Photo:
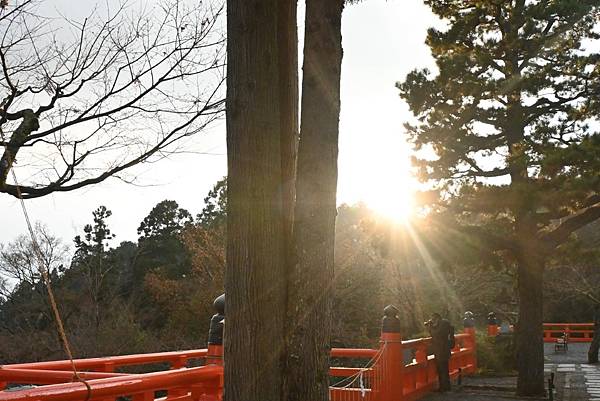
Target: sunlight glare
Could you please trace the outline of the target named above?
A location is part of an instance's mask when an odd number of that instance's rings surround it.
[[[413,197],[413,193],[408,182],[401,182],[397,186],[373,195],[371,198],[366,200],[366,204],[377,213],[390,220],[395,223],[408,223],[413,215],[414,206]]]
[[[375,149],[362,149],[363,163],[352,165],[352,182],[347,188],[354,198],[365,203],[371,209],[382,217],[396,224],[407,224],[414,214],[414,195],[417,185],[415,178],[411,174],[411,170],[408,146],[404,142],[399,134],[393,132],[387,135],[381,135],[385,140],[385,146],[380,146]]]

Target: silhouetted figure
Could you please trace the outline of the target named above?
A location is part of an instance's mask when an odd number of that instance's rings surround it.
[[[600,305],[596,305],[594,313],[594,330],[593,337],[588,353],[588,363],[598,363],[598,357],[600,346]]]
[[[438,391],[442,392],[449,391],[451,387],[449,375],[449,361],[451,354],[451,349],[454,345],[454,331],[450,323],[446,319],[442,319],[439,313],[433,313],[430,320],[425,323],[429,331],[432,338],[432,349],[434,354],[439,383],[439,387]]]

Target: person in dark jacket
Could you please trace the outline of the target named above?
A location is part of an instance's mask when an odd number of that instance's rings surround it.
[[[426,323],[432,339],[432,349],[435,357],[435,361],[438,375],[439,388],[438,391],[442,392],[449,391],[451,387],[449,375],[449,362],[451,354],[452,342],[454,338],[453,328],[447,319],[442,319],[439,313],[432,313],[431,320]]]

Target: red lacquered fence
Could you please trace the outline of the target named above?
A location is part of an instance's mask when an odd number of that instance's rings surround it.
[[[330,377],[343,380],[334,381],[330,389],[330,400],[335,401],[405,401],[417,400],[437,388],[437,377],[434,356],[429,354],[428,350],[431,338],[424,338],[402,341],[400,334],[382,332],[379,349],[332,349],[331,357],[360,358],[371,360],[366,367],[348,368],[330,368]],[[475,333],[474,328],[466,328],[464,333],[455,335],[456,345],[452,352],[450,362],[450,374],[452,378],[456,378],[460,375],[467,375],[475,373],[477,369],[476,356]]]
[[[566,335],[569,342],[592,342],[594,331],[594,323],[543,323],[543,342],[556,342],[558,338],[562,338]],[[497,325],[488,325],[487,330],[488,336],[497,336],[500,332],[500,327]],[[513,328],[511,325],[511,332]]]
[[[0,391],[0,401],[114,401],[119,397],[131,397],[131,401],[222,401],[223,386],[222,345],[210,345],[208,349],[75,360],[75,364],[84,382],[74,381],[70,361],[41,362],[0,366],[0,390],[11,384],[31,384],[39,387],[15,391]],[[434,357],[428,353],[430,338],[402,341],[400,333],[383,331],[378,349],[357,349],[335,348],[331,351],[332,361],[345,365],[353,365],[357,367],[331,367],[330,372],[331,379],[330,396],[331,401],[412,401],[420,398],[437,387],[437,379]],[[464,333],[456,334],[456,346],[452,351],[450,363],[451,378],[476,372],[476,359],[475,332],[473,328],[466,328]],[[123,373],[126,369],[156,368],[157,364],[166,370],[148,373]],[[198,367],[187,367],[192,360],[201,359],[205,365]]]
[[[594,323],[544,323],[544,342],[556,342],[556,339],[561,337],[566,334],[569,342],[591,342],[593,337],[594,329]]]

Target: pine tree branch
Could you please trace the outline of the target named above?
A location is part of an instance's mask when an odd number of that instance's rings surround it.
[[[498,236],[479,226],[468,225],[470,226],[459,226],[455,229],[460,233],[470,237],[476,242],[482,244],[484,249],[491,252],[498,251],[515,251],[519,248],[517,242],[509,238]]]
[[[596,203],[593,205],[588,207],[581,212],[575,214],[565,220],[556,228],[541,237],[548,249],[553,249],[566,241],[573,232],[599,219],[600,219],[600,203]]]

